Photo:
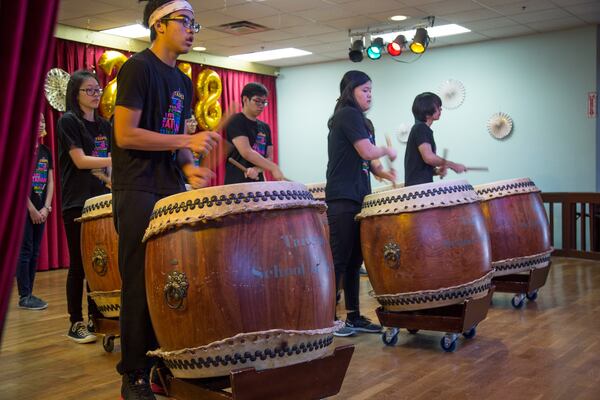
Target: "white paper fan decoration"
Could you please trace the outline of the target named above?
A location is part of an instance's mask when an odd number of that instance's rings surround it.
[[[453,79],[449,79],[441,84],[439,91],[440,98],[442,99],[442,104],[443,108],[450,109],[455,109],[459,107],[464,101],[466,92],[465,88],[462,82]]]
[[[513,125],[513,120],[507,113],[499,112],[492,115],[489,119],[487,123],[487,128],[489,132],[494,138],[499,139],[503,139],[511,133]]]
[[[396,138],[400,143],[405,144],[407,143],[411,127],[411,126],[405,123],[401,123],[397,129],[396,132]]]
[[[44,86],[45,95],[49,104],[55,109],[62,112],[66,111],[66,94],[67,84],[71,76],[65,71],[59,68],[53,68],[47,73]]]

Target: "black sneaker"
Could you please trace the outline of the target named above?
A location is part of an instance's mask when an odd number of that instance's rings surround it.
[[[73,323],[70,328],[67,335],[70,339],[78,343],[89,343],[94,342],[98,339],[95,335],[89,332],[85,324],[81,321]]]
[[[346,319],[346,326],[356,332],[379,333],[382,331],[382,326],[372,323],[371,320],[361,315],[353,319]]]
[[[48,304],[42,300],[36,297],[30,295],[28,296],[24,296],[20,298],[18,305],[19,308],[30,310],[42,310],[47,308]]]
[[[87,328],[88,332],[92,333],[96,333],[96,329],[93,318],[92,317],[88,317],[88,319]]]
[[[151,389],[154,394],[162,395],[166,395],[166,391],[164,385],[162,372],[166,371],[165,367],[155,365],[151,368],[150,375],[150,385]]]
[[[153,393],[150,386],[148,373],[142,370],[137,370],[133,372],[124,374],[122,375],[121,397],[122,400],[157,400]]]

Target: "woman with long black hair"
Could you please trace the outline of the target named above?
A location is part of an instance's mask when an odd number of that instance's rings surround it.
[[[395,170],[385,171],[378,158],[388,156],[392,161],[397,157],[396,151],[392,148],[375,146],[374,125],[363,115],[371,108],[371,96],[372,82],[368,75],[360,71],[348,71],[343,77],[340,83],[340,96],[337,101],[333,115],[329,120],[327,180],[326,191],[327,214],[330,232],[330,243],[334,262],[337,293],[343,281],[345,304],[347,315],[345,326],[336,332],[336,336],[349,336],[357,332],[367,332],[376,333],[381,331],[381,326],[374,324],[359,312],[359,271],[363,260],[361,249],[359,224],[354,218],[360,212],[364,196],[371,193],[370,173],[387,180],[395,181]]]
[[[87,327],[83,321],[82,308],[83,286],[85,278],[81,255],[81,223],[74,221],[81,216],[83,205],[86,200],[109,192],[104,182],[91,172],[100,169],[109,169],[111,165],[110,150],[110,141],[111,127],[108,121],[99,116],[97,111],[102,93],[98,79],[93,73],[80,69],[72,74],[67,86],[66,101],[66,113],[58,120],[59,164],[61,177],[62,212],[70,258],[70,265],[66,283],[67,303],[71,325],[66,336],[78,343],[87,343],[96,341],[96,337],[90,330],[92,326],[89,320]],[[88,317],[98,313],[97,307],[88,295]]]

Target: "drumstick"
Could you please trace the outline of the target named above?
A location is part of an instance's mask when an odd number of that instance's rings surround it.
[[[465,167],[467,171],[485,171],[485,172],[489,171],[489,168],[487,167]]]
[[[389,135],[385,135],[386,143],[388,148],[392,148],[392,143],[391,139]],[[389,156],[386,157],[387,161],[387,166],[389,170],[392,170],[393,168],[392,162]],[[396,184],[395,180],[391,180],[393,188],[397,188],[397,184]]]
[[[245,167],[240,163],[234,159],[230,157],[228,159],[229,164],[230,163],[242,171],[242,172],[247,173],[247,168]]]
[[[446,168],[447,163],[448,149],[446,148],[444,148],[442,154],[442,158],[444,161],[441,167],[442,168]],[[441,180],[445,177],[441,176],[440,175],[440,180]]]
[[[101,169],[94,169],[90,170],[91,174],[98,178],[101,181],[109,188],[111,188],[111,180],[109,176]]]

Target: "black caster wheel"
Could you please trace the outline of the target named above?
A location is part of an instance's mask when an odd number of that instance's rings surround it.
[[[527,299],[531,301],[535,301],[537,299],[538,295],[538,291],[537,289],[531,292],[526,294]]]
[[[382,340],[385,345],[389,346],[393,346],[397,344],[399,330],[396,328],[392,328],[382,333]]]
[[[114,349],[114,341],[115,337],[114,336],[106,335],[103,338],[103,347],[106,352],[111,353]]]
[[[407,329],[407,330],[409,333],[414,335],[415,334],[419,332],[419,329]]]
[[[524,304],[525,295],[521,294],[517,295],[516,295],[511,299],[511,303],[513,307],[517,309],[521,308]]]
[[[452,336],[445,336],[441,338],[440,344],[442,348],[445,352],[454,352],[456,349],[456,338],[453,334]]]
[[[466,339],[471,339],[476,336],[476,327],[474,326],[469,330],[463,333],[463,337]]]

